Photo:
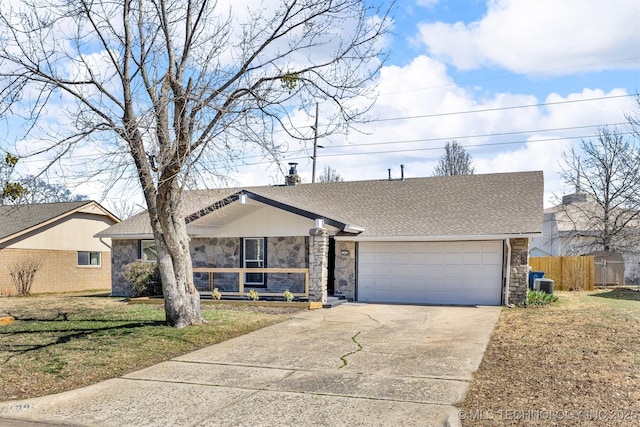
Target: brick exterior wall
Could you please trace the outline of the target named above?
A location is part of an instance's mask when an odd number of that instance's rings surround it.
[[[529,238],[517,238],[515,239],[510,239],[511,249],[511,267],[510,271],[509,304],[518,304],[525,301],[527,297],[528,285],[528,278]]]
[[[12,295],[17,292],[9,274],[9,268],[14,265],[17,260],[29,257],[34,257],[42,261],[42,265],[36,273],[31,291],[32,294],[41,293],[73,292],[89,290],[109,290],[111,286],[111,255],[108,250],[101,253],[101,267],[77,266],[77,251],[40,250],[4,248],[0,252],[0,292],[5,295]]]

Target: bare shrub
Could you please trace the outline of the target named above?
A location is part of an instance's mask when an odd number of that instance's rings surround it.
[[[32,256],[28,256],[15,261],[9,268],[9,272],[18,295],[30,295],[31,290],[36,273],[42,264],[41,260]]]

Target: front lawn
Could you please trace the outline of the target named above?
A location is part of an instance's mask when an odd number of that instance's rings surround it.
[[[131,305],[116,298],[69,296],[25,297],[0,298],[0,312],[13,316],[16,323],[0,326],[0,401],[35,397],[69,390],[119,376],[172,358],[205,346],[220,342],[287,319],[297,313],[299,309],[251,308],[223,306],[201,306],[206,325],[176,329],[164,326],[163,306]]]
[[[542,307],[503,309],[479,369],[475,375],[461,413],[464,426],[493,425],[630,425],[640,423],[640,292],[628,288],[593,292],[557,292],[559,302]]]

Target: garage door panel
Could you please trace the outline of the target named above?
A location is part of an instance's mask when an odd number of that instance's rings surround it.
[[[425,252],[411,252],[409,256],[409,263],[412,265],[426,265],[427,263],[427,256]]]
[[[463,262],[466,265],[481,265],[483,259],[482,255],[484,255],[480,252],[475,252],[471,253],[465,252],[463,256],[464,257]]]
[[[446,304],[479,304],[496,305],[500,304],[502,277],[502,241],[472,242],[363,242],[359,244],[358,277],[358,300],[365,301]]]
[[[462,253],[458,252],[453,252],[449,253],[446,253],[445,260],[445,264],[448,265],[462,265],[463,263],[464,258]]]
[[[442,252],[437,253],[431,252],[429,252],[427,256],[427,264],[430,265],[440,265],[444,264],[444,258],[445,260],[444,253]]]

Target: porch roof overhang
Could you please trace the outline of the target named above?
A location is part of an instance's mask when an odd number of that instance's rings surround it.
[[[260,195],[250,191],[243,190],[200,210],[186,217],[188,232],[190,228],[197,234],[207,227],[217,227],[215,219],[211,220],[210,214],[224,208],[227,215],[243,215],[251,212],[259,204],[270,206],[305,218],[313,220],[322,219],[325,224],[340,232],[356,235],[365,231],[364,227],[346,221],[335,217],[331,217],[319,212],[313,212],[309,210]],[[208,225],[204,227],[194,224],[206,216],[210,220]],[[250,201],[258,202],[253,204]]]

